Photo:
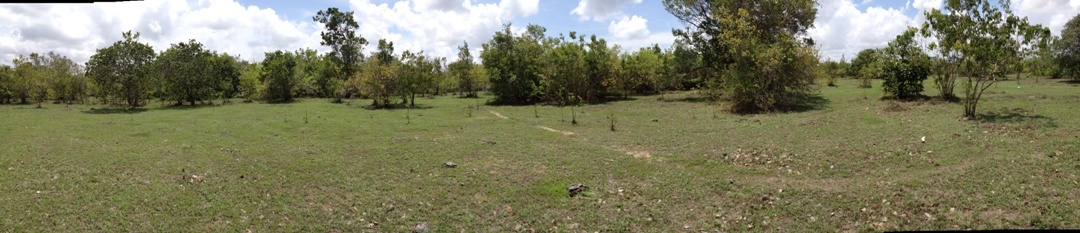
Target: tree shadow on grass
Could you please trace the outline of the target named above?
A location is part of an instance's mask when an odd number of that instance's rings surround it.
[[[978,114],[978,121],[982,123],[1036,123],[1046,127],[1055,127],[1057,126],[1053,118],[1038,114],[1034,114],[1030,110],[1022,108],[1002,108]]]
[[[666,98],[658,99],[659,101],[666,102],[677,102],[698,103],[702,103],[714,101],[711,98],[703,96],[694,95],[692,96],[687,96],[672,98]]]
[[[1022,108],[999,108],[1001,109],[992,110],[978,114],[978,121],[985,123],[1019,123],[1033,121],[1053,121],[1053,119],[1041,114],[1032,114],[1029,110]]]
[[[153,110],[187,110],[196,109],[207,108],[216,107],[220,105],[210,104],[200,104],[196,105],[171,105],[159,107]]]
[[[798,113],[812,111],[823,110],[831,101],[819,95],[812,95],[803,98],[799,101],[796,101],[795,103],[782,106],[778,107],[778,112],[785,113]]]
[[[610,104],[618,102],[629,101],[635,101],[639,99],[635,96],[628,96],[624,98],[625,97],[619,96],[607,96],[609,97],[601,98],[592,103],[587,103],[590,104]],[[636,95],[639,96],[649,96],[647,95]]]
[[[404,110],[421,110],[430,109],[434,108],[434,106],[423,104],[417,104],[414,106],[409,106],[406,104],[393,104],[388,106],[384,106],[378,107],[374,105],[364,105],[360,107],[367,110],[385,110],[389,111]]]
[[[83,113],[94,114],[133,114],[140,113],[148,111],[148,109],[142,108],[136,108],[132,109],[124,108],[91,108],[88,110],[84,110]]]

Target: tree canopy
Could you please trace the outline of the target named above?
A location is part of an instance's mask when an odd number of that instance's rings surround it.
[[[116,42],[109,47],[98,49],[96,54],[92,55],[86,66],[88,76],[96,83],[99,90],[97,97],[112,103],[123,101],[126,106],[134,108],[142,105],[145,97],[149,93],[151,81],[150,69],[155,57],[155,52],[151,46],[138,41],[140,33],[128,31],[123,33],[123,40]]]
[[[1025,48],[1037,48],[1037,43],[1050,36],[1049,29],[1041,25],[1029,23],[1026,17],[1021,18],[1012,13],[1009,1],[999,0],[996,5],[987,0],[950,0],[940,9],[935,9],[925,13],[927,21],[922,28],[922,35],[930,36],[933,41],[930,45],[932,49],[936,48],[947,68],[943,69],[941,76],[954,78],[958,75],[965,76],[963,105],[965,118],[976,119],[976,108],[984,92],[1009,70],[1019,59]],[[941,80],[937,84],[951,86],[951,80]],[[948,95],[945,89],[942,95]]]
[[[817,59],[812,40],[806,38],[806,30],[812,27],[817,11],[813,0],[779,1],[733,0],[727,1],[684,0],[664,0],[665,9],[686,24],[687,28],[672,31],[675,35],[691,44],[702,56],[703,66],[715,72],[708,85],[716,91],[717,96],[731,101],[731,110],[738,112],[771,111],[797,105],[808,96],[817,73]]]

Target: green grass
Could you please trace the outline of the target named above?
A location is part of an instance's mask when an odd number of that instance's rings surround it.
[[[154,103],[144,111],[103,110],[94,105],[0,106],[0,225],[0,229],[19,231],[200,231],[401,232],[427,221],[435,232],[578,231],[654,232],[681,231],[867,231],[937,229],[1080,228],[1080,178],[1080,87],[1051,80],[998,83],[987,92],[979,109],[984,121],[961,121],[962,109],[957,103],[881,101],[880,81],[871,89],[858,89],[856,80],[840,80],[839,87],[820,88],[825,104],[815,111],[736,116],[698,99],[694,92],[649,96],[578,108],[577,125],[571,125],[571,107],[540,106],[536,118],[533,106],[483,106],[469,117],[467,108],[474,100],[443,97],[416,100],[423,108],[408,110],[370,110],[359,107],[370,100],[353,100],[353,105],[333,104],[326,100],[308,99],[289,104],[238,103],[214,107],[170,108]],[[585,194],[570,198],[565,187],[581,182],[590,188]],[[446,161],[457,162],[458,168],[442,168]],[[609,115],[615,117],[617,131],[611,131]],[[929,85],[927,95],[937,94]]]

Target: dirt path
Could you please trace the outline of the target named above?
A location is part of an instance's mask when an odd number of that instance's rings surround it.
[[[500,118],[509,120],[509,118],[499,113],[492,110],[487,110],[491,113]]]
[[[558,130],[556,129],[541,125],[525,122],[515,120],[515,121],[532,125],[532,126],[551,132],[559,133],[564,135],[567,136],[575,135],[575,133],[574,132]],[[502,114],[492,110],[488,110],[490,113],[500,118],[508,120],[512,120],[511,119],[503,115]]]
[[[637,151],[631,150],[621,147],[615,146],[611,146],[597,145],[612,151],[620,152],[634,157],[635,158],[651,158],[652,156],[650,152],[646,151]],[[537,128],[545,130],[551,132],[563,134],[565,136],[573,136],[577,134],[570,131],[564,131],[541,125],[517,120],[514,120],[515,121],[531,125]],[[498,112],[491,110],[487,110],[492,114],[500,118],[507,120],[512,120]],[[586,138],[578,136],[572,138],[582,141],[589,142]],[[594,142],[589,144],[595,144]]]

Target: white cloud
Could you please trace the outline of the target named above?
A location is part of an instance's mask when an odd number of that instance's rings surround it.
[[[466,9],[466,0],[413,0],[413,7],[419,11],[443,11],[464,12]]]
[[[656,44],[665,49],[673,43],[676,37],[670,32],[662,32],[660,33],[650,34],[642,38],[634,39],[621,39],[615,38],[609,41],[609,45],[614,44],[619,45],[624,52],[628,52],[635,51],[641,48],[651,46]]]
[[[591,19],[597,21],[602,21],[611,18],[622,16],[622,8],[627,5],[641,3],[643,0],[580,0],[578,6],[570,12],[579,16],[581,20],[587,20]]]
[[[407,50],[414,52],[423,50],[425,54],[445,57],[451,61],[456,59],[456,46],[465,40],[471,44],[470,48],[475,50],[495,32],[501,29],[503,24],[511,19],[532,15],[538,12],[538,0],[504,0],[495,4],[473,4],[468,0],[460,2],[462,9],[446,11],[447,7],[418,2],[411,4],[407,1],[399,1],[393,4],[375,4],[368,0],[351,0],[351,5],[356,20],[360,25],[359,33],[371,43],[364,53],[372,52],[378,40],[384,38],[394,43],[396,53]],[[457,2],[447,5],[456,5]]]
[[[608,30],[611,36],[612,35],[614,39],[621,40],[641,39],[649,36],[650,34],[647,24],[647,19],[634,15],[630,17],[623,16],[620,20],[610,22]]]
[[[264,52],[276,50],[293,50],[306,47],[319,49],[318,25],[310,22],[299,22],[284,20],[272,9],[253,6],[245,7],[231,0],[200,0],[196,1],[169,0],[157,1],[113,3],[101,3],[90,5],[61,4],[5,5],[0,8],[0,21],[6,22],[0,26],[0,62],[8,64],[19,54],[54,51],[82,64],[100,48],[104,48],[121,39],[121,33],[130,30],[141,33],[140,41],[152,45],[156,51],[163,51],[174,43],[195,39],[209,49],[240,56],[248,60],[261,60]]]
[[[156,1],[86,4],[17,4],[0,6],[0,44],[0,63],[8,64],[19,54],[54,51],[83,64],[100,48],[106,47],[121,39],[121,32],[132,30],[141,33],[140,40],[161,52],[172,44],[195,39],[209,49],[240,56],[245,60],[261,61],[266,51],[310,48],[325,52],[330,48],[319,45],[322,25],[303,17],[297,20],[289,20],[273,9],[242,5],[234,0],[164,0]],[[374,4],[366,0],[351,0],[351,6],[360,25],[359,33],[373,43],[382,37],[395,42],[397,52],[407,50],[416,51],[423,50],[428,54],[454,59],[457,45],[467,40],[476,48],[510,19],[533,15],[538,12],[538,0],[508,0],[487,4],[474,4],[469,0],[403,0],[388,4]],[[368,51],[375,46],[370,44]]]
[[[916,21],[906,15],[900,9],[886,9],[875,7],[868,7],[865,12],[859,10],[851,0],[822,0],[814,25],[815,27],[808,30],[808,34],[818,45],[823,58],[829,58],[833,60],[839,60],[843,54],[849,60],[859,51],[869,48],[878,48],[886,46],[889,41],[902,32],[909,26],[916,26]]]
[[[1047,27],[1051,30],[1052,34],[1060,36],[1060,32],[1068,21],[1080,14],[1080,1],[1050,0],[1012,0],[1010,3],[1016,15],[1024,17],[1028,17],[1029,22],[1043,25]]]
[[[924,11],[928,11],[932,9],[939,8],[942,6],[943,0],[913,0],[915,1],[911,3],[911,7],[912,7],[919,10],[920,12]]]

